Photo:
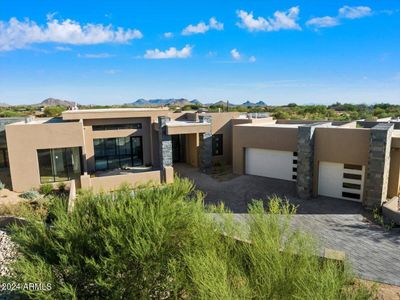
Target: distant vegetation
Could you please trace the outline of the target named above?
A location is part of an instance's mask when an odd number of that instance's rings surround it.
[[[190,111],[205,110],[213,112],[220,111],[257,112],[266,112],[271,114],[274,118],[279,119],[308,120],[329,120],[348,121],[361,119],[374,120],[387,117],[400,117],[400,105],[384,103],[371,105],[361,104],[335,103],[331,105],[299,105],[292,103],[282,106],[275,106],[267,105],[262,101],[255,103],[247,101],[240,105],[235,105],[228,102],[220,101],[213,104],[202,104],[196,100],[189,101],[185,99],[170,99],[146,100],[140,99],[130,104],[118,105],[78,105],[80,109],[113,108],[146,107],[156,107],[162,105],[169,107],[172,110]],[[36,105],[4,106],[0,108],[0,117],[21,117],[35,114],[37,117],[56,117],[61,115],[62,111],[67,110],[73,102],[49,98]]]

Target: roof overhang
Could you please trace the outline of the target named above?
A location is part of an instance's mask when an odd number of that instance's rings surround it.
[[[169,135],[184,134],[191,134],[200,133],[211,132],[211,124],[209,123],[203,123],[191,121],[171,121],[166,123],[167,130],[167,134]]]

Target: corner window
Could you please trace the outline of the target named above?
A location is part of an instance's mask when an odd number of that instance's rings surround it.
[[[70,148],[48,149],[37,150],[41,183],[48,183],[61,181],[65,181],[73,179],[79,178],[81,174],[81,151],[79,147]]]
[[[221,134],[216,134],[212,136],[212,155],[215,156],[223,155],[223,135]]]

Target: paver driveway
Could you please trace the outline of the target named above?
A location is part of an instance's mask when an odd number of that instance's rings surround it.
[[[183,164],[179,164],[173,167],[181,176],[186,177],[194,181],[198,189],[206,193],[205,203],[217,203],[223,201],[225,205],[235,213],[238,220],[245,220],[247,204],[253,199],[261,199],[267,203],[268,196],[275,194],[281,197],[285,197],[292,203],[298,205],[298,211],[293,220],[293,224],[306,230],[315,233],[324,247],[344,251],[352,264],[357,275],[362,278],[391,284],[400,285],[400,230],[396,228],[390,231],[386,231],[368,221],[369,216],[359,203],[325,197],[321,197],[311,200],[302,200],[296,197],[295,183],[263,177],[245,175],[234,178],[228,181],[220,182],[205,174],[200,173],[197,169]]]

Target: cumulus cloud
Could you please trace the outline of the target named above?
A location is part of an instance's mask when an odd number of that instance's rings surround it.
[[[343,6],[343,7],[339,9],[339,13],[338,16],[342,18],[351,19],[356,19],[366,17],[371,15],[372,14],[372,10],[370,7],[364,6],[351,7],[349,6]]]
[[[263,17],[254,18],[253,12],[247,12],[243,10],[238,10],[236,13],[240,20],[240,22],[235,23],[238,27],[246,29],[251,32],[256,31],[266,31],[293,30],[301,30],[301,28],[297,21],[300,10],[298,6],[293,7],[286,11],[276,11],[272,17],[266,19]]]
[[[172,38],[173,37],[173,33],[171,32],[166,32],[162,35],[166,38]]]
[[[249,62],[252,63],[256,62],[256,57],[254,56],[250,56],[249,58]]]
[[[334,17],[326,16],[324,17],[319,17],[313,18],[307,21],[306,24],[308,26],[312,26],[316,28],[334,27],[339,25],[340,23],[338,19]]]
[[[182,30],[182,35],[186,35],[201,34],[205,33],[210,30],[219,30],[217,31],[223,30],[224,24],[220,22],[218,22],[216,18],[212,17],[211,19],[210,17],[208,24],[204,22],[199,22],[198,24],[194,25],[191,24]]]
[[[139,39],[143,37],[142,33],[136,29],[124,29],[121,27],[115,28],[111,25],[95,24],[89,23],[81,25],[79,22],[69,19],[63,20],[53,19],[54,14],[47,16],[47,21],[45,25],[39,25],[35,22],[28,19],[21,21],[14,17],[7,21],[0,21],[0,51],[8,51],[23,48],[35,43],[58,43],[76,45],[84,45],[108,43],[126,43],[133,39]]]
[[[351,6],[342,6],[338,11],[338,13],[336,17],[329,16],[312,18],[306,22],[306,26],[311,26],[315,28],[334,27],[340,25],[340,19],[357,19],[373,15],[372,14],[372,8],[365,6],[349,7]]]
[[[241,59],[241,55],[237,49],[235,48],[230,51],[231,55],[234,60],[239,60]]]
[[[187,58],[191,56],[192,51],[193,47],[190,45],[186,45],[180,50],[176,49],[175,47],[171,47],[168,49],[164,51],[162,51],[158,49],[150,50],[146,50],[146,52],[144,56],[144,58],[149,59],[162,59],[183,58]]]

